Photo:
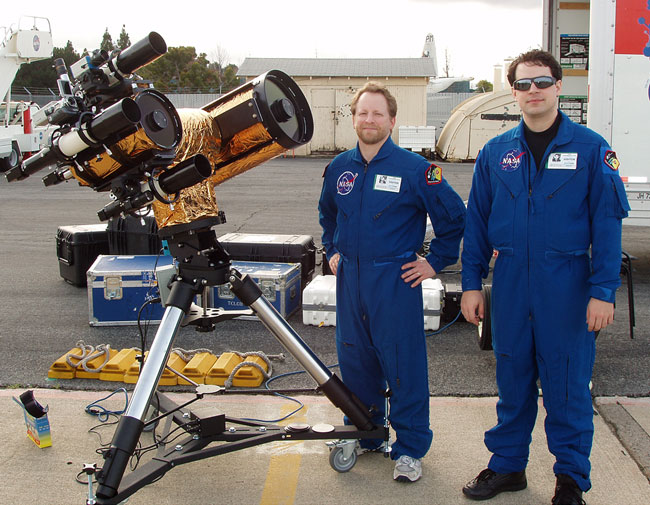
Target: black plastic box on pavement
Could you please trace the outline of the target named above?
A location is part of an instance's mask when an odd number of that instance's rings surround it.
[[[297,263],[278,263],[264,262],[232,261],[232,266],[242,274],[247,274],[256,282],[265,297],[284,318],[288,317],[301,307],[302,303],[301,292],[301,265]],[[231,291],[227,283],[223,285],[214,287],[213,304],[215,308],[222,308],[226,310],[239,310],[247,308]],[[255,318],[257,316],[241,316],[242,319]]]
[[[87,280],[89,315],[89,325],[94,326],[112,326],[133,325],[137,324],[140,309],[146,301],[159,297],[158,283],[155,274],[155,268],[173,264],[173,257],[169,256],[143,255],[99,255],[88,271]],[[142,310],[141,319],[142,324],[147,321],[156,323],[160,321],[164,312],[164,308],[160,302],[150,303]]]
[[[229,254],[233,260],[260,262],[301,263],[302,290],[312,278],[315,269],[316,259],[316,248],[312,237],[308,235],[253,234],[245,233],[228,233],[218,238],[220,243]]]
[[[108,223],[108,232],[109,254],[118,255],[157,255],[160,251],[162,246],[161,241],[158,235],[158,228],[153,213],[141,216],[127,215],[110,219]]]
[[[104,222],[103,224],[73,225],[59,227],[57,231],[56,240],[57,256],[59,264],[60,276],[67,282],[76,286],[86,286],[87,279],[86,273],[99,254],[109,254],[107,226]]]

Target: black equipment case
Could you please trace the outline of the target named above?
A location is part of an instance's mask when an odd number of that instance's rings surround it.
[[[316,257],[316,248],[312,237],[308,235],[287,235],[265,234],[229,233],[218,238],[220,243],[233,260],[261,262],[286,263],[301,263],[301,284],[303,290],[310,280],[311,281],[315,269]]]
[[[108,254],[109,250],[107,224],[72,225],[59,227],[57,231],[56,244],[60,275],[67,282],[76,286],[86,286],[87,280],[86,272],[100,254]]]
[[[152,213],[142,216],[127,215],[126,217],[120,216],[109,220],[108,227],[109,254],[114,255],[157,255],[160,251],[162,246],[161,241],[158,235],[158,226]]]

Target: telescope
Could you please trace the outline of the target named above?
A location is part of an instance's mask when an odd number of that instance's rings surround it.
[[[278,440],[383,438],[388,442],[389,426],[375,426],[369,409],[318,358],[264,296],[254,280],[233,268],[229,257],[212,228],[226,220],[217,205],[214,191],[223,182],[312,139],[314,125],[309,105],[298,85],[285,73],[273,69],[198,109],[176,109],[166,96],[141,82],[133,72],[164,54],[167,46],[161,36],[154,32],[124,51],[109,53],[97,50],[67,68],[62,59],[55,62],[61,99],[47,106],[38,121],[55,127],[44,149],[5,174],[9,182],[19,181],[44,169],[50,172],[42,178],[46,187],[73,180],[98,192],[109,192],[112,200],[97,213],[102,221],[152,206],[161,238],[166,240],[177,269],[171,276],[165,311],[142,368],[127,409],[118,424],[109,448],[103,451],[103,466],[86,465],[83,471],[88,477],[89,495],[87,503],[105,505],[121,503],[140,488],[159,479],[166,472],[177,465]],[[228,418],[223,414],[188,421],[179,410],[208,394],[219,394],[224,388],[196,384],[196,398],[180,407],[156,390],[181,325],[191,324],[203,329],[213,329],[218,322],[241,315],[241,311],[201,308],[197,311],[193,300],[211,287],[226,285],[259,319],[316,382],[318,391],[324,393],[348,418],[353,425],[316,430],[299,425],[287,437],[286,427],[277,427]],[[176,422],[190,437],[186,444],[124,475],[146,425],[146,413],[155,405],[160,418],[168,418],[167,427]],[[357,459],[352,444],[332,451],[337,471],[348,471]],[[226,421],[242,424],[249,428],[226,428]],[[96,496],[93,491],[93,478],[97,482]],[[214,441],[226,443],[209,447]]]

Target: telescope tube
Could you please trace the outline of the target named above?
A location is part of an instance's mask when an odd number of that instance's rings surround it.
[[[197,153],[205,155],[214,168],[212,175],[202,183],[182,191],[173,208],[160,202],[153,202],[154,212],[159,228],[179,224],[187,224],[198,218],[218,215],[219,211],[214,196],[214,187],[229,179],[280,155],[287,150],[307,143],[313,135],[313,119],[307,101],[298,85],[286,74],[277,70],[271,70],[199,109],[178,109],[183,126],[183,139],[177,151],[177,159],[183,159]]]
[[[79,128],[69,132],[56,139],[52,145],[43,149],[26,160],[19,166],[9,171],[6,175],[9,182],[26,178],[36,172],[60,162],[70,161],[73,157],[89,147],[103,143],[110,138],[120,140],[129,135],[133,131],[133,126],[139,122],[141,117],[140,108],[133,99],[124,98],[102,112]]]

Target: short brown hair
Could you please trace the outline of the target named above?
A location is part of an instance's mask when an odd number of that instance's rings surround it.
[[[508,67],[507,77],[510,84],[512,86],[515,80],[516,69],[520,63],[526,63],[541,66],[549,67],[552,75],[556,80],[562,80],[562,68],[556,59],[550,52],[537,49],[520,54]]]
[[[353,115],[356,113],[356,109],[357,103],[363,93],[369,92],[370,93],[379,93],[383,95],[387,101],[389,114],[391,118],[395,118],[397,113],[397,103],[394,97],[385,86],[378,82],[374,81],[369,81],[356,92],[350,104],[350,108]]]

